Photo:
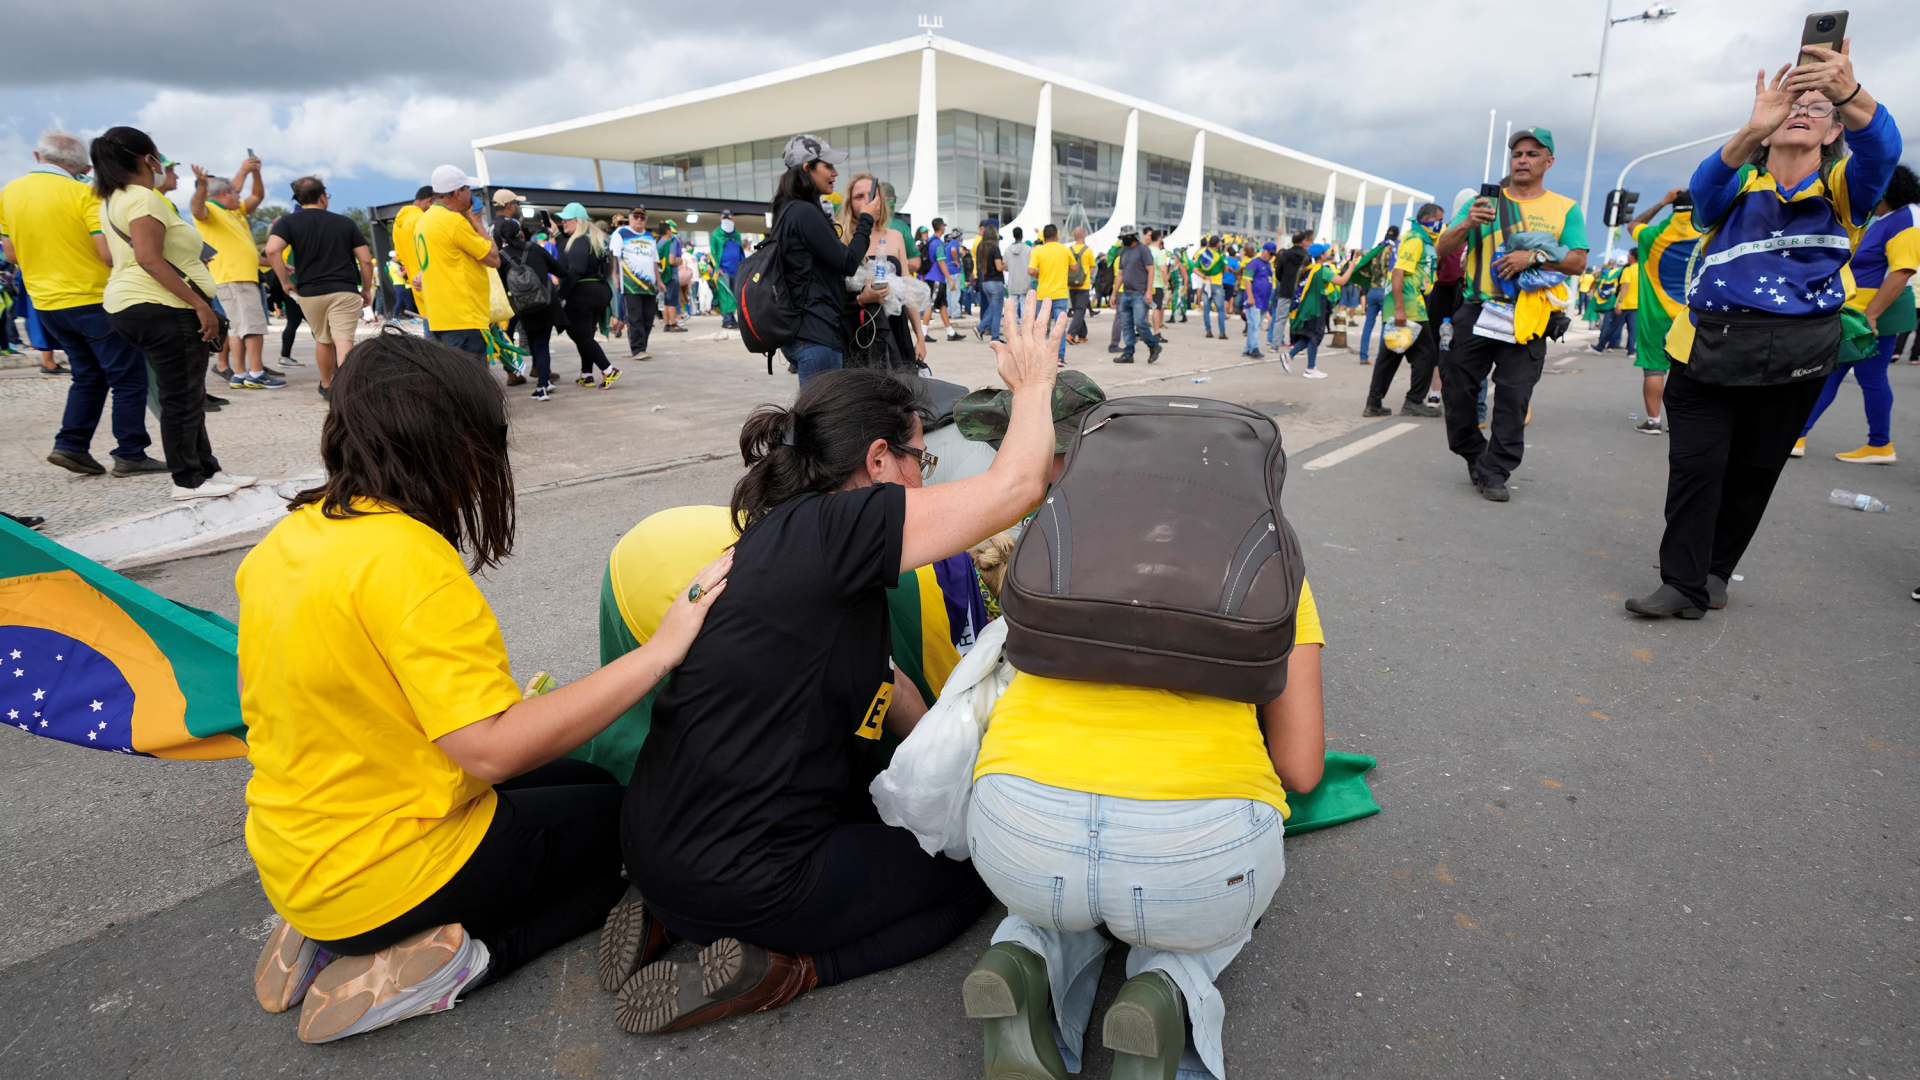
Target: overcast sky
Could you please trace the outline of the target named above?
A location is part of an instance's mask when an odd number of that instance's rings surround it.
[[[230,171],[249,147],[265,158],[270,198],[285,201],[285,181],[313,171],[328,177],[337,207],[399,200],[441,162],[472,168],[470,139],[636,103],[908,36],[923,6],[829,5],[802,16],[794,5],[711,1],[694,6],[590,0],[550,0],[547,5],[470,0],[440,16],[406,16],[389,0],[339,0],[298,11],[193,0],[141,5],[118,0],[14,0],[6,15],[6,62],[0,66],[0,179],[25,171],[36,132],[53,123],[90,135],[119,122],[146,128],[170,157]],[[976,3],[945,12],[945,36],[1069,74],[1444,195],[1480,183],[1489,114],[1554,130],[1559,150],[1548,186],[1578,197],[1594,83],[1570,76],[1595,68],[1606,0],[1345,0],[1341,3],[1241,0],[1192,5],[1120,2],[1052,5]],[[1596,203],[1628,158],[1738,126],[1749,112],[1755,70],[1792,60],[1807,5],[1773,0],[1674,0],[1674,19],[1615,26],[1610,44],[1594,186]],[[1920,21],[1913,0],[1854,0],[1853,53],[1862,82],[1920,134]],[[490,154],[495,183],[591,187],[590,162]],[[1649,196],[1683,182],[1705,147],[1638,166],[1627,185]],[[1640,10],[1621,0],[1616,18]]]

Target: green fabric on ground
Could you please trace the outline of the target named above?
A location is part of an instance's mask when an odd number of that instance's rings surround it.
[[[1284,835],[1291,836],[1353,821],[1379,813],[1381,808],[1374,799],[1365,780],[1365,774],[1377,764],[1376,759],[1369,755],[1327,751],[1322,780],[1314,790],[1305,794],[1288,793],[1287,799],[1290,812]]]

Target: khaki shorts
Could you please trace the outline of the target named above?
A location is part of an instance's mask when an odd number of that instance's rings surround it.
[[[333,344],[337,340],[344,342],[350,348],[354,340],[362,308],[362,298],[359,292],[338,292],[314,297],[296,296],[295,299],[312,329],[317,344]]]
[[[238,336],[264,336],[268,331],[268,322],[259,286],[255,282],[220,282],[216,287],[216,297],[229,321],[231,334]]]

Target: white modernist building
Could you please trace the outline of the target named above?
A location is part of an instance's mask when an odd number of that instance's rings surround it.
[[[851,155],[841,176],[869,170],[904,194],[897,209],[918,226],[939,217],[967,231],[989,217],[1036,237],[1042,224],[1087,224],[1101,246],[1127,223],[1170,230],[1168,247],[1184,246],[1217,231],[1264,238],[1310,226],[1321,238],[1357,244],[1368,238],[1348,236],[1359,207],[1380,206],[1374,240],[1430,196],[1409,186],[930,33],[746,79],[595,115],[474,140],[477,173],[486,182],[490,150],[593,159],[597,179],[609,162],[631,163],[640,200],[670,210],[678,198],[770,202],[785,141],[794,133],[813,132]]]

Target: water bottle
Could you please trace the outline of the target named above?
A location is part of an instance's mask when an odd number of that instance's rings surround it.
[[[886,258],[886,238],[882,235],[876,249],[876,259],[872,276],[872,284],[877,286],[886,284],[890,270],[890,266]]]
[[[1880,500],[1864,493],[1858,494],[1841,489],[1832,489],[1829,498],[1830,503],[1839,506],[1848,507],[1865,512],[1883,512],[1888,507]]]

